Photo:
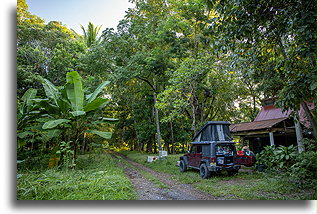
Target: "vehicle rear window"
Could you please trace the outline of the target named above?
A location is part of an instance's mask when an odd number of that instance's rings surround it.
[[[216,155],[233,155],[234,151],[234,146],[232,145],[228,145],[228,144],[226,145],[217,145],[216,148]]]

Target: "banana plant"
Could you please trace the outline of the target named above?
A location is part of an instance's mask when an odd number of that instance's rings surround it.
[[[82,86],[82,80],[78,72],[74,71],[72,72],[68,72],[66,76],[66,85],[59,88],[55,86],[48,80],[40,77],[42,83],[45,91],[46,95],[52,102],[50,106],[56,109],[57,107],[60,111],[60,113],[55,120],[50,120],[43,124],[43,129],[50,129],[62,124],[67,123],[81,116],[85,116],[88,112],[92,112],[100,107],[104,104],[108,102],[108,99],[99,97],[97,97],[100,93],[110,82],[108,81],[101,83],[93,93],[86,96],[86,100],[85,98]],[[116,119],[109,118],[109,121],[115,121]]]
[[[99,109],[105,106],[110,101],[100,95],[102,91],[110,82],[109,81],[105,81],[96,88],[94,92],[85,96],[82,84],[82,77],[75,71],[66,73],[66,85],[58,87],[56,86],[48,80],[40,77],[40,79],[45,91],[47,99],[39,99],[35,100],[44,108],[48,116],[46,122],[42,125],[42,129],[58,132],[62,131],[69,138],[63,140],[71,141],[74,143],[73,147],[75,151],[73,152],[76,154],[77,143],[81,135],[85,132],[95,134],[105,139],[110,139],[113,133],[109,132],[105,132],[100,130],[96,130],[90,127],[95,127],[99,124],[113,122],[117,121],[117,119],[111,118],[98,118],[94,117],[94,113]]]
[[[18,101],[17,104],[17,144],[18,142],[17,146],[18,150],[28,143],[32,143],[33,144],[35,139],[40,137],[40,132],[38,132],[36,128],[37,122],[37,118],[40,112],[36,109],[36,104],[35,106],[34,100],[37,94],[37,90],[30,87]]]

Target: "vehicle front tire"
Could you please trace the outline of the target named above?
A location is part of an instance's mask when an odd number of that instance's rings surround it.
[[[186,164],[184,160],[181,160],[180,163],[179,168],[180,166],[180,171],[183,172],[184,172],[188,169],[187,168]]]
[[[206,163],[205,165],[204,163],[200,165],[200,176],[204,179],[208,179],[209,178],[211,174],[206,165]]]

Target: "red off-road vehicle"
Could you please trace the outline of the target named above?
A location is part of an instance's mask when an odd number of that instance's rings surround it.
[[[236,164],[236,160],[237,152],[234,143],[231,138],[229,127],[230,123],[223,121],[209,121],[197,132],[193,139],[190,150],[188,153],[180,157],[179,167],[181,172],[185,172],[188,168],[192,168],[200,170],[200,176],[205,179],[210,177],[212,173],[216,172],[227,171],[230,176],[237,173],[241,166],[238,164]]]

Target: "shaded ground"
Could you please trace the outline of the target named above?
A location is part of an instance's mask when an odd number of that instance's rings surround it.
[[[113,157],[119,156],[126,161],[120,161],[119,166],[123,168],[125,172],[133,184],[138,193],[139,200],[224,200],[224,198],[215,197],[206,193],[201,192],[196,189],[189,184],[181,184],[176,181],[171,179],[171,176],[164,173],[160,173],[153,170],[145,166],[135,162],[122,155],[118,153],[112,153]],[[140,172],[140,170],[146,171],[155,177],[167,186],[167,188],[161,188],[156,185],[151,181],[144,177]],[[129,167],[130,163],[133,167]]]

